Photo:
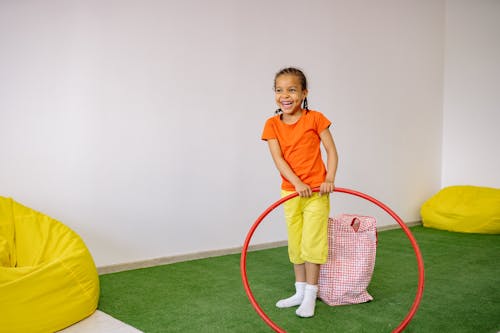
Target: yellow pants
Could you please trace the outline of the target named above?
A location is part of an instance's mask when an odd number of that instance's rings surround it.
[[[330,210],[330,204],[329,195],[320,195],[316,192],[309,198],[296,197],[285,202],[283,206],[287,225],[288,235],[288,249],[290,261],[295,264],[301,264],[307,261],[312,263],[321,264],[326,262],[328,254],[328,231],[327,229]],[[293,192],[282,190],[282,197],[292,194]]]

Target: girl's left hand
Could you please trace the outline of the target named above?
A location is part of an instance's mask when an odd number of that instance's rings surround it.
[[[334,192],[335,186],[333,181],[325,181],[320,185],[320,189],[319,194],[321,195],[330,193]]]

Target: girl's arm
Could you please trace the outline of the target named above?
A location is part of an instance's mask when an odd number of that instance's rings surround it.
[[[284,177],[291,183],[295,186],[296,192],[302,197],[310,197],[312,194],[312,189],[307,185],[301,181],[299,177],[295,174],[289,165],[285,160],[282,153],[279,143],[277,139],[267,139],[270,151],[274,162],[278,170],[281,174]]]
[[[338,157],[337,150],[335,145],[334,140],[328,127],[320,133],[320,137],[327,154],[327,173],[324,182],[320,186],[320,194],[329,193],[334,191],[335,187],[335,177],[337,169],[338,161]]]

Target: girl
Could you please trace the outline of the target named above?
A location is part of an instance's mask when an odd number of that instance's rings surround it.
[[[284,209],[288,233],[288,253],[294,268],[296,293],[290,297],[277,302],[276,307],[285,308],[300,305],[296,311],[299,317],[313,317],[317,295],[320,264],[326,262],[328,253],[327,224],[330,210],[329,193],[334,191],[334,183],[338,160],[337,152],[334,141],[329,129],[331,123],[322,113],[308,109],[307,100],[307,80],[302,71],[296,68],[286,68],[276,73],[274,81],[275,100],[278,106],[277,115],[268,119],[263,130],[262,139],[267,141],[273,160],[282,178],[282,197],[297,191],[299,196],[285,202]],[[324,146],[327,156],[326,168],[323,162],[320,149],[320,142]],[[320,187],[319,193],[313,193],[312,188]]]

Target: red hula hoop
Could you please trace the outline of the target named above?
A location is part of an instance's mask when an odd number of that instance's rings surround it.
[[[409,311],[403,321],[391,332],[395,333],[402,332],[407,326],[415,314],[422,298],[424,286],[424,265],[422,256],[420,250],[416,241],[409,229],[399,216],[383,203],[368,195],[351,189],[337,187],[334,191],[349,194],[363,198],[377,205],[389,214],[400,226],[410,241],[416,256],[418,267],[418,273],[419,277],[417,290],[415,299]],[[258,314],[275,332],[285,333],[287,332],[275,324],[265,313],[259,305],[250,289],[246,271],[246,260],[248,248],[252,237],[255,231],[264,218],[274,209],[286,201],[298,196],[298,193],[294,193],[280,199],[269,207],[259,216],[250,229],[246,237],[242,250],[240,265],[240,270],[245,291],[253,307]],[[319,192],[319,188],[314,188],[312,192]]]

